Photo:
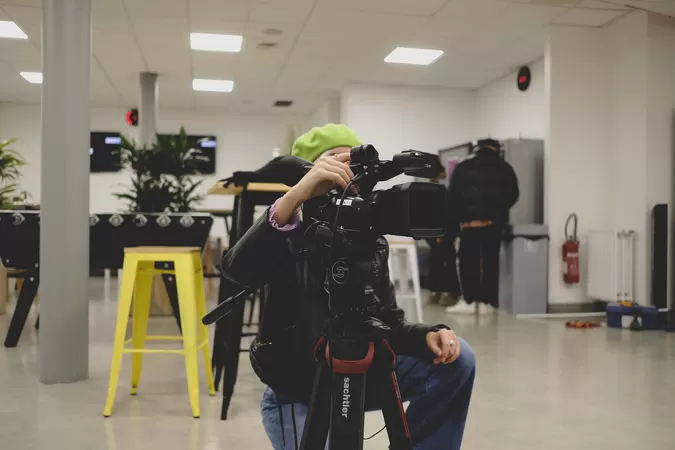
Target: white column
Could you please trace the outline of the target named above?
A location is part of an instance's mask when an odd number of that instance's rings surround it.
[[[139,127],[139,138],[142,145],[149,145],[155,137],[157,125],[158,97],[158,74],[150,72],[142,72],[140,76],[139,115],[138,123]]]
[[[43,55],[41,185],[40,314],[39,359],[39,376],[41,382],[46,384],[75,382],[88,378],[88,337],[89,331],[88,308],[89,246],[89,161],[91,26],[90,0],[44,0],[43,19]]]

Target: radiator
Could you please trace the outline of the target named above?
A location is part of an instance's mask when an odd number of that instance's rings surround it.
[[[588,265],[588,274],[587,293],[589,298],[611,302],[633,300],[634,264],[634,250],[636,233],[631,230],[622,230],[620,231],[594,231],[589,234]]]

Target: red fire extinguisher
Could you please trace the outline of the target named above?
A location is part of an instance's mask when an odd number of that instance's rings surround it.
[[[565,242],[562,246],[563,268],[563,279],[566,284],[574,284],[579,283],[580,279],[579,266],[579,242],[577,238],[577,229],[578,219],[576,214],[571,214],[568,218],[565,225]],[[569,234],[568,230],[570,223],[573,220],[574,221],[573,234]]]

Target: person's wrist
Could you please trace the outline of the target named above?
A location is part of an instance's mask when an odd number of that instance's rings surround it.
[[[291,222],[297,210],[304,200],[298,192],[292,189],[285,194],[285,195],[281,197],[273,213],[273,220],[280,226],[285,226]]]

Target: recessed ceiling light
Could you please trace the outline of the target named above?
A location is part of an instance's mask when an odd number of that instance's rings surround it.
[[[190,38],[191,48],[194,50],[213,51],[222,52],[240,52],[242,47],[243,37],[239,35],[209,34],[203,33],[191,33]]]
[[[193,79],[193,90],[197,91],[216,92],[232,92],[234,84],[234,82],[230,80],[199,79]]]
[[[28,38],[26,34],[22,31],[16,23],[11,21],[0,21],[0,37],[3,38],[24,39]]]
[[[397,47],[386,57],[384,61],[390,63],[395,63],[419,65],[430,65],[443,55],[444,52],[441,50]]]
[[[20,75],[29,82],[33,84],[42,84],[43,80],[43,74],[40,72],[20,72]]]

